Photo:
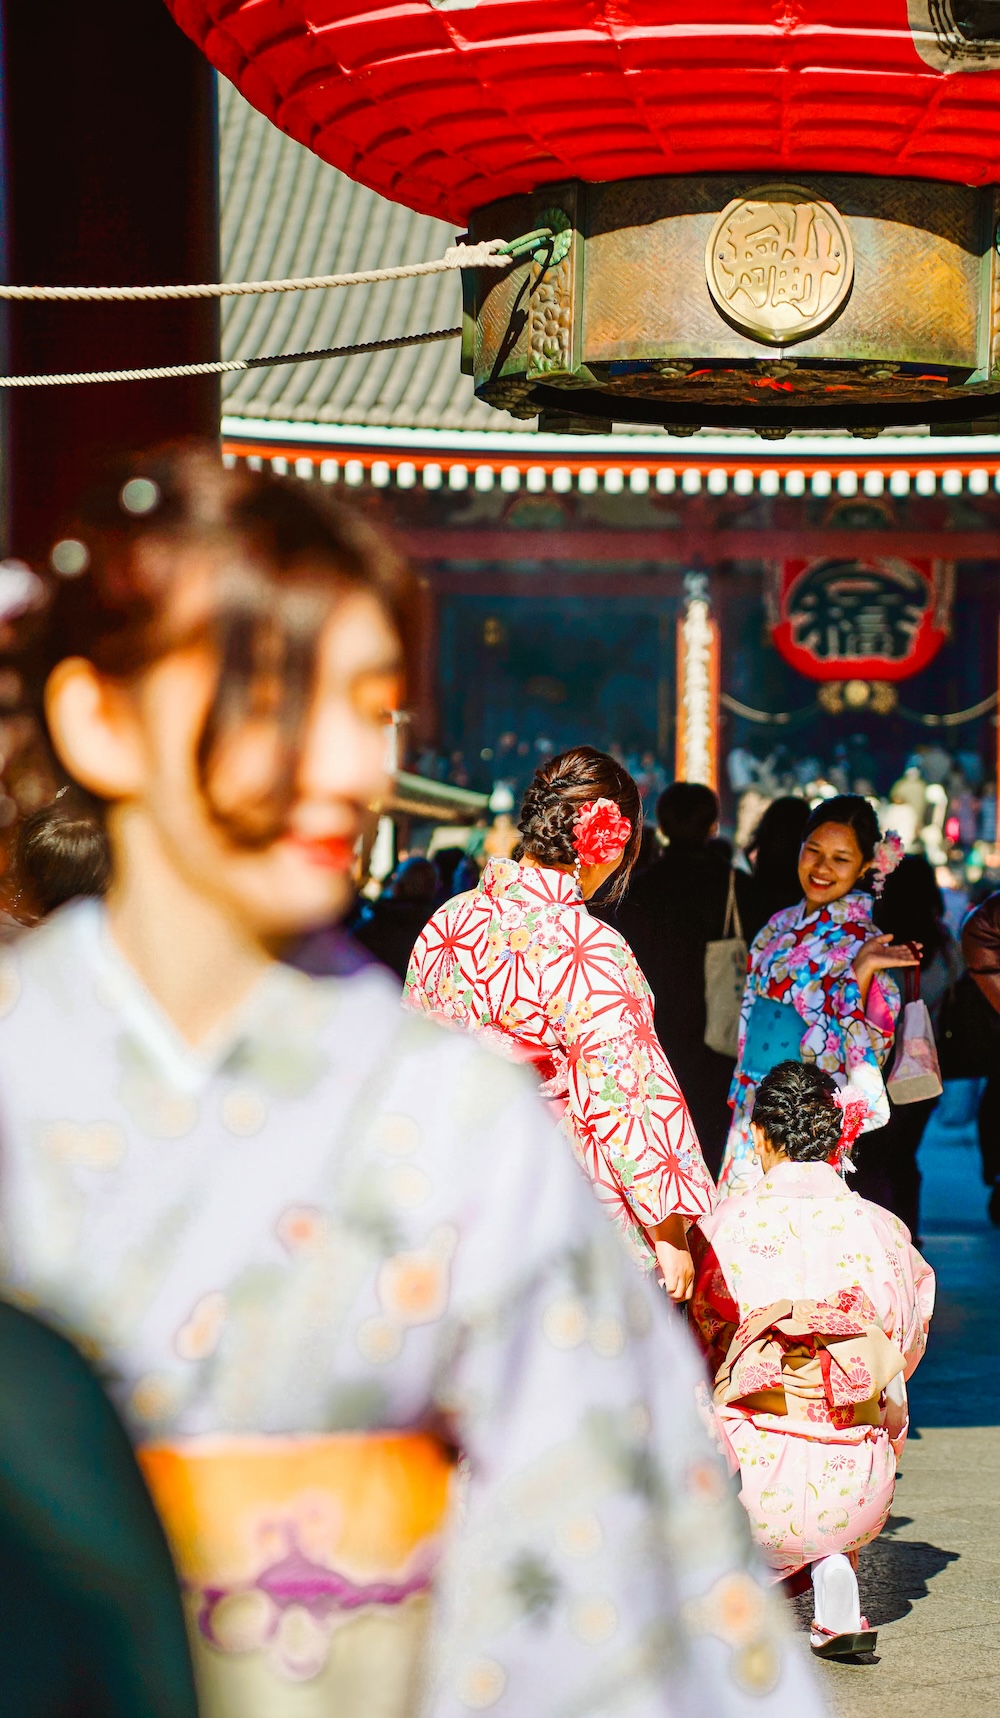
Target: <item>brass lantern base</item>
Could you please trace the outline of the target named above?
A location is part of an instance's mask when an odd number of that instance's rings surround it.
[[[469,226],[472,240],[506,239],[547,226],[554,233],[550,248],[500,274],[486,269],[467,279],[463,365],[486,402],[552,429],[604,429],[611,422],[661,425],[682,435],[704,427],[749,429],[775,439],[794,429],[830,429],[870,436],[889,426],[932,424],[938,431],[993,432],[1000,428],[1000,261],[996,247],[1000,190],[924,180],[822,174],[791,184],[748,175],[652,178],[603,184],[564,183],[478,210]]]

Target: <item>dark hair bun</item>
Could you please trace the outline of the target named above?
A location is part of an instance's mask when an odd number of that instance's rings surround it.
[[[547,761],[538,768],[522,802],[518,826],[523,838],[514,851],[514,859],[529,857],[542,865],[573,866],[577,856],[573,844],[573,830],[581,805],[604,798],[613,801],[633,826],[611,896],[618,899],[625,887],[640,846],[642,827],[642,803],[632,776],[611,756],[590,747],[576,747]]]
[[[751,1120],[762,1131],[772,1147],[783,1152],[793,1161],[810,1162],[826,1160],[837,1146],[842,1132],[843,1114],[835,1100],[837,1087],[830,1074],[810,1063],[786,1061],[775,1066],[757,1085]]]
[[[578,809],[577,805],[561,791],[559,785],[552,785],[544,780],[544,767],[537,772],[522,801],[518,826],[523,838],[521,849],[542,864],[573,864],[576,856],[573,844],[573,829]]]

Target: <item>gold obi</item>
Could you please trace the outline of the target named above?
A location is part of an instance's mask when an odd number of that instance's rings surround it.
[[[448,1504],[451,1461],[438,1441],[420,1434],[345,1434],[328,1436],[211,1436],[144,1447],[138,1457],[166,1530],[184,1593],[203,1718],[392,1718],[408,1718],[419,1706],[433,1571]]]

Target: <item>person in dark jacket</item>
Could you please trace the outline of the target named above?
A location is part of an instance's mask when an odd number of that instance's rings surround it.
[[[708,942],[723,936],[730,866],[729,846],[712,838],[718,818],[718,801],[710,787],[679,781],[666,789],[657,803],[657,820],[668,845],[660,858],[631,884],[627,898],[614,917],[617,926],[628,941],[653,992],[656,1030],[688,1104],[708,1166],[713,1175],[718,1173],[730,1120],[728,1093],[734,1062],[705,1046],[705,950]]]
[[[1000,890],[990,895],[967,919],[962,931],[962,950],[967,969],[996,1015],[1000,1016]],[[989,1073],[980,1100],[978,1115],[978,1129],[984,1183],[991,1188],[988,1210],[991,1221],[1000,1227],[1000,1033],[997,1034],[997,1069]]]
[[[961,958],[945,922],[943,898],[932,866],[923,855],[910,855],[887,877],[882,897],[874,904],[873,917],[881,930],[891,932],[895,942],[919,946],[921,993],[936,1028],[941,1002],[961,971]],[[918,1164],[918,1153],[922,1138],[939,1098],[930,1098],[899,1106],[892,1104],[888,1125],[860,1137],[854,1151],[856,1174],[850,1185],[862,1198],[891,1211],[905,1223],[916,1245],[920,1234],[919,1208],[922,1179]]]
[[[797,796],[783,796],[772,801],[763,814],[745,851],[752,864],[752,874],[737,870],[735,874],[736,896],[743,934],[748,945],[775,913],[798,902],[803,894],[798,875],[798,864],[805,826],[810,813],[809,802]]]
[[[441,882],[435,863],[421,856],[411,856],[399,865],[382,896],[375,902],[365,904],[360,915],[351,927],[354,940],[397,974],[401,980],[405,977],[410,955],[417,938],[435,909],[440,894]]]

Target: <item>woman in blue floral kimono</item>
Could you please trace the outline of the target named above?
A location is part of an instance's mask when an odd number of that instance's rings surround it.
[[[863,1131],[884,1127],[890,1113],[881,1070],[891,1049],[900,1002],[899,988],[888,969],[916,965],[917,957],[909,946],[898,947],[873,923],[867,882],[876,888],[902,856],[897,836],[880,837],[876,816],[863,796],[845,795],[819,803],[806,824],[798,865],[804,900],[773,915],[752,944],[741,1015],[738,1056],[730,1098],[734,1114],[719,1182],[720,1194],[742,1191],[760,1178],[750,1138],[750,1120],[757,1084],[777,1063],[790,1059],[811,1062],[864,1093],[870,1107]]]

